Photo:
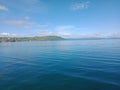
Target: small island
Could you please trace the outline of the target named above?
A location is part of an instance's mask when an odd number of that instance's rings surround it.
[[[63,40],[65,39],[59,36],[42,36],[38,37],[40,36],[36,36],[34,37],[0,37],[0,42],[16,42],[29,41],[52,41],[59,40]]]

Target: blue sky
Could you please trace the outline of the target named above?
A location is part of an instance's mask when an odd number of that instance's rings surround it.
[[[68,38],[72,38],[89,37],[120,37],[120,0],[0,0],[0,36],[41,36],[52,35],[56,35]]]

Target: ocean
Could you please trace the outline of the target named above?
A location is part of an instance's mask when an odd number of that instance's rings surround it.
[[[0,43],[0,90],[120,90],[120,39],[102,39],[100,40],[71,40],[53,41],[25,42],[12,42]]]

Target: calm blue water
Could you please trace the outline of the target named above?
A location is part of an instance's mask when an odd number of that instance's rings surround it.
[[[0,43],[0,90],[120,90],[120,40],[116,39],[110,40],[74,40],[56,41],[52,41],[30,42],[17,42],[11,43],[13,42],[5,43]]]

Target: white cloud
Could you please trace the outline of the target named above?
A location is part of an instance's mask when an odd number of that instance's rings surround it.
[[[40,24],[24,19],[26,20],[6,20],[0,23],[7,25],[18,27],[25,28],[41,28],[46,26],[48,26],[44,24]],[[28,18],[27,16],[26,18]]]
[[[2,5],[0,5],[0,11],[8,11],[8,8],[6,6]]]
[[[8,36],[9,34],[10,33],[3,32],[1,33],[0,34],[0,35],[4,36]]]
[[[75,32],[86,30],[88,30],[88,28],[84,27],[77,26],[71,25],[58,25],[60,26],[56,26],[54,29],[55,31],[59,31],[62,32],[60,31],[69,32],[74,32],[77,31]]]
[[[80,38],[100,38],[105,37],[104,34],[98,33],[94,33],[90,34],[78,34],[73,37]]]
[[[26,20],[7,20],[2,22],[2,23],[6,25],[10,25],[20,27],[27,28],[31,28],[31,24],[33,24]]]
[[[64,38],[82,38],[80,39],[85,38],[120,38],[120,32],[110,33],[105,33],[107,34],[103,33],[105,34],[98,33],[84,34],[73,34],[69,32],[63,32],[53,31],[47,30],[43,30],[41,31],[40,31],[36,33],[35,32],[35,37],[36,35],[39,36],[50,36],[55,35],[56,36],[60,36]],[[5,32],[1,32],[0,35],[0,37],[15,37],[18,35],[14,34],[13,34]],[[19,34],[18,36],[20,36]],[[23,34],[22,36],[24,36]]]
[[[45,27],[47,29],[41,30],[38,31],[38,35],[45,36],[50,35],[54,35],[58,36],[65,37],[65,38],[70,36],[72,34],[70,33],[72,29],[73,30],[76,28],[72,25],[59,25],[61,26],[57,26],[52,28],[51,29],[48,25],[47,28]]]
[[[18,15],[21,11],[22,14],[27,14],[25,15],[30,14],[36,14],[45,12],[47,10],[47,6],[46,3],[42,2],[44,1],[38,0],[17,0],[17,2],[18,3],[12,3],[16,1],[16,0],[8,0],[6,1],[8,4],[10,8],[11,6],[11,12],[14,12],[14,9],[20,12],[18,12]]]
[[[90,2],[86,1],[88,2],[81,2],[80,4],[80,2],[72,4],[71,9],[74,10],[79,10],[83,9],[88,8]]]
[[[12,34],[5,32],[1,32],[0,35],[0,37],[15,37],[16,35],[17,34]]]
[[[59,31],[64,30],[70,30],[76,28],[72,25],[65,25],[61,26],[58,26],[54,29],[57,30],[61,30]]]
[[[57,32],[56,35],[66,37],[71,36],[71,33],[65,32]]]
[[[29,20],[31,18],[29,16],[25,16],[24,18],[25,20]]]
[[[39,31],[38,34],[37,32],[38,36],[44,36],[53,35],[60,36],[64,38],[82,38],[80,39],[85,38],[120,38],[120,32],[113,33],[115,32],[111,33],[87,33],[89,34],[83,33],[71,33],[71,30],[70,32],[68,31],[59,31],[45,30],[41,30],[43,31]]]
[[[54,33],[54,32],[47,30],[43,30],[36,33],[41,36],[53,35]]]
[[[27,23],[27,21],[25,20],[7,20],[9,21],[5,21],[2,23],[9,25],[21,25]]]
[[[110,37],[113,37],[120,38],[120,32],[115,32],[114,33],[110,33],[106,36]]]
[[[65,32],[53,31],[47,30],[43,30],[38,32],[37,31],[38,35],[43,36],[47,36],[50,35],[48,36],[52,35],[59,36],[66,37],[71,35],[71,33]]]
[[[41,29],[38,30],[38,35],[47,36],[48,35],[52,35],[61,36],[65,38],[68,38],[74,36],[74,33],[78,32],[78,34],[80,30],[85,30],[85,28],[81,28],[73,25],[60,25],[56,26],[52,28],[51,29],[48,25],[46,29],[46,26],[43,30]]]
[[[120,38],[120,32],[115,32],[117,33],[98,33],[84,34],[73,34],[69,35],[68,39],[69,38]]]

